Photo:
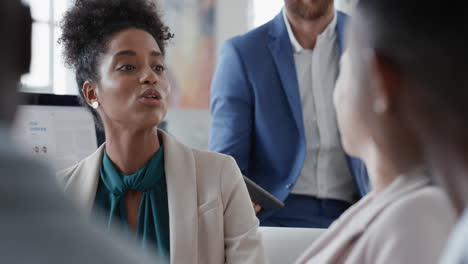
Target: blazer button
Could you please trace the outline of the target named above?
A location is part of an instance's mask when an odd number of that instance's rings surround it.
[[[287,184],[286,187],[288,189],[292,188],[291,187],[291,184]]]

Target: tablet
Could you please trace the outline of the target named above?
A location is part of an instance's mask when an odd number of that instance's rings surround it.
[[[259,204],[262,208],[262,210],[273,210],[278,209],[284,207],[284,203],[267,191],[245,176],[244,175],[244,180],[246,184],[248,191],[252,201]]]

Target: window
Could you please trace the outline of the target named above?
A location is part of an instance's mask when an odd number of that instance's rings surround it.
[[[33,19],[32,38],[32,58],[30,72],[22,77],[21,82],[24,90],[29,91],[61,94],[70,93],[77,93],[75,87],[73,74],[68,70],[64,66],[62,58],[62,48],[56,43],[61,33],[58,25],[63,15],[69,6],[71,0],[23,0],[30,6]]]
[[[253,13],[254,11],[253,20],[253,25],[251,25],[251,29],[259,26],[269,21],[275,17],[280,11],[282,8],[284,4],[284,0],[252,0],[253,2]]]

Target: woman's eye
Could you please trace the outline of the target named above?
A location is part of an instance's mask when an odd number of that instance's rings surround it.
[[[135,67],[131,65],[125,65],[120,67],[119,66],[118,70],[123,71],[131,71],[135,69],[137,67]]]
[[[165,67],[161,65],[157,65],[153,67],[153,70],[158,72],[162,72],[165,71]]]

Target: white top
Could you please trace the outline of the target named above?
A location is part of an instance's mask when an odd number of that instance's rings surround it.
[[[306,155],[301,174],[294,187],[292,193],[313,196],[318,198],[344,200],[352,203],[355,192],[355,188],[345,155],[341,145],[340,136],[337,126],[336,115],[333,103],[333,92],[338,73],[339,55],[336,30],[337,18],[336,14],[333,20],[324,31],[318,37],[314,50],[308,50],[303,48],[296,39],[292,31],[284,8],[283,16],[294,51],[294,57],[301,100],[306,141]]]

